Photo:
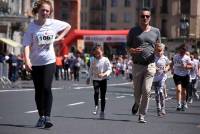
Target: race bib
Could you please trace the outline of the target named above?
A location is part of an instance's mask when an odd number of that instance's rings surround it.
[[[43,45],[52,44],[54,41],[55,37],[55,33],[51,30],[45,30],[47,31],[42,31],[38,32],[36,36],[37,36],[38,41],[38,45]]]

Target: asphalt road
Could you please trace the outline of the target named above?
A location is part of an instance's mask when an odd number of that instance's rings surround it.
[[[144,133],[153,134],[200,134],[200,101],[194,101],[185,112],[176,112],[176,105],[174,85],[172,80],[168,79],[167,83],[168,91],[168,97],[166,103],[167,115],[161,118],[157,116],[154,96],[152,93],[148,114],[146,117],[147,123],[143,124],[137,123],[138,116],[133,116],[131,113],[131,108],[134,102],[131,87],[131,83],[120,77],[118,78],[111,78],[108,82],[107,102],[106,104],[105,119],[101,120],[98,115],[92,115],[92,109],[94,108],[93,95],[93,89],[91,85],[89,86],[85,85],[85,82],[82,78],[80,82],[64,81],[53,81],[53,94],[54,98],[52,110],[52,119],[54,126],[49,129],[42,129],[34,128],[36,122],[38,118],[38,116],[34,100],[34,90],[32,81],[19,81],[15,83],[13,88],[4,89],[0,88],[0,134],[76,134],[146,134]]]

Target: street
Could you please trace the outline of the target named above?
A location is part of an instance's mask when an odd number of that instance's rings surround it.
[[[38,116],[34,99],[34,89],[32,81],[19,81],[15,83],[13,88],[7,89],[0,89],[0,134],[77,134],[146,134],[144,133],[153,134],[200,134],[200,101],[195,101],[191,104],[189,104],[189,109],[180,112],[176,111],[175,91],[173,82],[170,77],[167,81],[168,95],[166,103],[166,110],[167,114],[163,117],[158,117],[156,113],[156,106],[153,91],[152,94],[148,113],[146,117],[147,123],[143,124],[138,123],[138,115],[131,115],[131,108],[134,102],[131,86],[132,83],[120,77],[111,77],[108,82],[108,88],[106,98],[107,100],[104,120],[100,119],[98,115],[93,115],[92,111],[94,107],[93,96],[93,89],[91,84],[87,86],[83,77],[80,82],[68,81],[64,81],[62,80],[53,82],[53,98],[54,96],[52,111],[52,121],[54,125],[51,129],[40,129],[34,127],[38,119]]]

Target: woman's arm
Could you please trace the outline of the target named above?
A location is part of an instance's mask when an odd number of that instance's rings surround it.
[[[33,70],[32,69],[32,65],[29,57],[30,53],[30,46],[25,46],[24,51],[25,61],[26,69],[29,71]]]
[[[59,41],[64,38],[64,36],[68,33],[71,28],[71,26],[69,24],[59,35],[55,40],[55,42]]]

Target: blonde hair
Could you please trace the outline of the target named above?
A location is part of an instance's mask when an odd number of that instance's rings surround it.
[[[38,0],[34,3],[32,11],[33,16],[34,15],[36,15],[43,4],[48,4],[50,7],[50,16],[53,11],[53,6],[51,0]]]
[[[161,47],[164,51],[165,47],[165,44],[161,43],[156,43],[156,46]]]

